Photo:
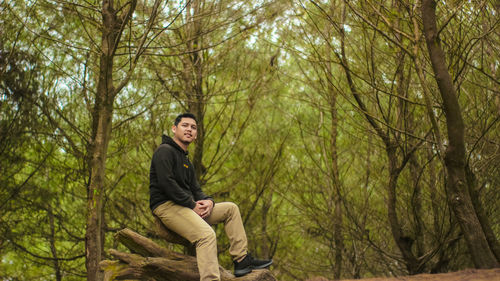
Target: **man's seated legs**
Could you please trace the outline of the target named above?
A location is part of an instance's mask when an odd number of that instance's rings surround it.
[[[244,275],[251,272],[254,269],[266,268],[272,264],[272,260],[262,260],[254,259],[248,252],[248,248],[247,237],[244,228],[239,209],[237,205],[231,202],[224,202],[220,203],[216,203],[212,211],[211,215],[207,218],[207,222],[212,225],[222,222],[224,223],[225,231],[230,241],[230,247],[229,252],[233,259],[235,272],[234,272],[237,277]]]
[[[196,255],[201,281],[210,280],[220,280],[220,276],[217,255],[217,246],[215,233],[211,226],[191,209],[178,205],[170,201],[167,201],[156,208],[153,212],[162,222],[167,228],[175,232],[188,240],[196,246]]]
[[[211,214],[206,220],[210,225],[214,225],[220,223],[224,223],[224,228],[230,242],[230,246],[229,253],[232,256],[233,260],[242,260],[246,255],[248,251],[247,244],[247,237],[244,228],[239,209],[237,205],[231,202],[223,202],[215,204]]]

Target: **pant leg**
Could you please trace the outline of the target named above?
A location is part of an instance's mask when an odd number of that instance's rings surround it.
[[[211,214],[206,220],[210,225],[214,225],[218,223],[223,222],[224,223],[225,231],[230,241],[230,247],[229,252],[233,259],[234,260],[239,260],[247,255],[248,249],[247,237],[244,228],[241,216],[239,209],[237,205],[231,202],[223,202],[221,203],[217,203],[215,204]]]
[[[153,212],[162,222],[167,228],[175,232],[185,238],[196,246],[196,254],[198,267],[201,281],[207,281],[220,280],[219,266],[218,262],[216,236],[214,231],[210,225],[191,209],[176,204],[170,201],[167,201],[156,208]]]

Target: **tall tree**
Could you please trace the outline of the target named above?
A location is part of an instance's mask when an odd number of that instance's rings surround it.
[[[117,84],[115,62],[117,58],[117,51],[122,43],[122,37],[125,30],[131,20],[137,5],[137,1],[133,0],[125,2],[110,0],[103,0],[100,13],[102,17],[101,30],[101,40],[99,50],[99,70],[96,76],[97,81],[92,112],[92,131],[87,150],[89,173],[89,178],[87,194],[86,253],[87,280],[98,280],[99,264],[102,258],[103,246],[103,212],[102,207],[105,188],[105,175],[108,146],[111,136],[114,104],[117,96],[128,83],[140,57],[144,52],[149,40],[149,34],[155,23],[156,18],[159,12],[160,1],[155,1],[149,17],[143,30],[136,43],[134,52],[129,53],[128,68]]]
[[[448,139],[449,143],[444,156],[447,172],[447,180],[446,187],[448,190],[448,199],[451,206],[460,225],[464,235],[475,266],[479,268],[492,268],[500,266],[488,242],[471,200],[466,173],[466,150],[464,136],[464,123],[460,107],[452,79],[448,71],[444,52],[441,46],[437,24],[436,9],[437,3],[432,0],[423,0],[421,10],[423,26],[423,30],[435,77],[443,103],[447,126]]]

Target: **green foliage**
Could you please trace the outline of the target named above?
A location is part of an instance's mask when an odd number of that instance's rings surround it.
[[[107,153],[103,211],[104,249],[117,247],[112,234],[126,226],[148,236],[155,232],[148,203],[149,164],[162,133],[170,133],[171,121],[179,112],[201,108],[204,137],[202,147],[191,146],[190,156],[201,155],[199,178],[205,191],[220,201],[234,201],[240,206],[252,253],[275,258],[272,270],[279,280],[302,280],[319,275],[334,278],[337,253],[341,253],[341,277],[352,278],[408,274],[408,268],[394,240],[388,216],[389,157],[386,144],[365,116],[369,114],[396,148],[396,163],[402,167],[396,181],[396,212],[404,237],[412,242],[411,251],[422,260],[421,272],[454,271],[472,266],[458,226],[448,206],[444,185],[446,177],[436,130],[431,124],[423,95],[428,95],[440,134],[446,131],[446,121],[422,40],[414,40],[420,30],[417,4],[411,1],[400,7],[384,0],[378,5],[361,1],[278,2],[268,1],[191,1],[188,8],[185,3],[170,1],[160,4],[161,11],[146,41],[147,47],[129,81],[113,103],[113,127]],[[85,232],[89,165],[87,152],[92,131],[92,115],[99,68],[101,18],[99,2],[77,1],[5,1],[1,3],[0,91],[0,278],[8,280],[85,280]],[[499,148],[498,21],[494,4],[487,1],[482,4],[469,2],[448,10],[439,4],[441,35],[467,128],[468,164],[475,176],[477,190],[497,237],[500,230],[499,198]],[[126,27],[114,61],[116,82],[127,76],[154,3],[140,0],[131,23]],[[233,263],[227,252],[229,245],[222,226],[217,227],[221,265],[230,269]],[[366,112],[360,108],[350,88],[342,60],[344,55]],[[423,82],[416,74],[419,65],[424,71]],[[340,201],[341,215],[336,212],[335,203]],[[334,240],[340,232],[342,242]],[[335,223],[341,218],[341,228]]]

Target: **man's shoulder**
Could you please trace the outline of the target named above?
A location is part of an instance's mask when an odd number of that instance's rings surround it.
[[[159,145],[157,149],[163,148],[174,149],[174,148],[171,144],[167,143],[163,143]]]
[[[160,154],[167,153],[176,153],[176,149],[171,145],[170,145],[167,143],[163,143],[159,145],[155,151],[155,154],[162,153]]]

